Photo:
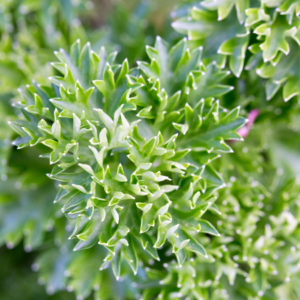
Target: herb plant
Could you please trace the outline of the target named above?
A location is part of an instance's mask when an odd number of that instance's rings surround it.
[[[37,163],[37,168],[29,161],[14,163],[26,169],[20,207],[10,202],[0,215],[4,230],[0,230],[0,240],[12,247],[24,237],[21,228],[25,218],[25,251],[47,244],[32,266],[50,295],[59,290],[75,291],[78,300],[87,298],[92,294],[95,299],[201,299],[205,300],[234,299],[299,299],[299,193],[298,118],[299,114],[297,65],[299,41],[298,2],[206,1],[200,3],[180,2],[170,15],[175,19],[172,25],[179,33],[166,40],[157,36],[153,46],[145,46],[146,60],[136,60],[143,56],[140,42],[135,46],[127,40],[121,40],[121,56],[108,47],[78,39],[69,47],[55,51],[56,61],[52,61],[52,75],[20,87],[13,103],[15,116],[8,123],[18,136],[12,144]],[[141,39],[144,33],[127,26],[128,30]],[[131,56],[119,62],[123,51]],[[53,235],[45,236],[45,230],[53,230]],[[17,189],[21,182],[12,182]],[[117,35],[111,35],[112,42],[116,39]],[[16,215],[19,222],[12,222]]]

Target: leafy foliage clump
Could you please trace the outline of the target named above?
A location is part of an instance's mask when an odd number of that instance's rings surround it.
[[[299,36],[299,3],[295,1],[280,1],[276,3],[272,1],[251,2],[247,1],[221,1],[205,0],[196,6],[190,7],[186,16],[177,20],[172,24],[175,29],[181,32],[187,33],[192,45],[205,45],[207,56],[217,60],[221,66],[229,56],[229,68],[239,78],[243,69],[250,70],[255,70],[257,74],[263,78],[267,78],[266,88],[267,100],[273,98],[278,89],[283,86],[283,97],[285,101],[299,94],[297,81],[298,75],[296,69],[298,58],[297,53],[300,45]],[[245,60],[248,55],[247,50],[248,48],[251,56],[245,65]],[[176,13],[180,16],[181,9]]]
[[[31,269],[38,272],[39,284],[45,284],[49,295],[61,290],[74,291],[78,300],[87,298],[92,294],[95,299],[197,299],[210,300],[233,299],[299,299],[300,293],[297,283],[299,279],[299,158],[297,153],[299,129],[298,80],[297,72],[299,15],[299,2],[281,1],[277,2],[215,1],[206,0],[199,3],[183,0],[170,15],[176,19],[171,26],[187,37],[174,33],[165,40],[157,36],[153,46],[144,46],[146,40],[150,42],[154,27],[147,28],[144,18],[151,9],[145,1],[130,16],[125,9],[110,21],[112,32],[86,33],[82,27],[81,33],[67,34],[73,30],[70,20],[55,19],[66,43],[57,45],[56,60],[46,72],[38,65],[36,80],[27,85],[36,73],[30,72],[18,84],[27,83],[18,89],[19,94],[12,99],[13,110],[4,104],[3,116],[11,115],[1,128],[1,182],[0,242],[12,248],[24,238],[25,250],[42,249]],[[18,134],[12,145],[21,150],[11,149],[8,142],[14,135],[8,125]],[[42,13],[42,9],[34,7],[33,12]],[[121,54],[113,51],[121,46]],[[17,83],[7,79],[13,86]],[[283,93],[276,93],[282,87]]]
[[[220,236],[215,227],[202,217],[207,210],[218,211],[213,203],[217,199],[212,195],[224,185],[222,178],[210,165],[211,161],[219,157],[221,152],[233,152],[225,141],[229,139],[241,139],[235,131],[244,124],[244,119],[239,117],[239,109],[228,111],[219,106],[219,102],[210,97],[228,92],[232,87],[220,85],[219,81],[227,74],[211,66],[200,65],[201,49],[189,53],[185,39],[169,50],[167,43],[158,37],[154,48],[146,47],[151,63],[138,62],[139,69],[130,70],[126,59],[121,66],[114,63],[114,53],[106,54],[103,48],[99,54],[91,50],[88,43],[81,49],[79,40],[72,46],[70,56],[62,50],[56,54],[60,61],[52,65],[63,75],[49,78],[52,82],[52,87],[36,85],[20,90],[22,101],[18,103],[26,119],[12,123],[12,127],[22,136],[14,142],[20,148],[41,143],[53,150],[42,157],[49,157],[50,164],[56,164],[48,176],[62,183],[54,202],[61,202],[63,211],[67,217],[77,221],[71,237],[79,240],[74,250],[87,249],[99,243],[109,250],[101,268],[106,268],[111,262],[116,278],[120,278],[122,258],[126,260],[136,274],[139,260],[148,257],[160,260],[156,249],[163,247],[166,241],[170,243],[180,265],[194,252],[207,257],[207,253],[201,242],[201,232]],[[169,83],[174,77],[179,81],[172,87]],[[212,80],[207,79],[207,73],[216,75]],[[204,92],[204,84],[208,89]]]

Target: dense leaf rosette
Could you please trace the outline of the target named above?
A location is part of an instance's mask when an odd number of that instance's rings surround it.
[[[239,107],[229,112],[221,107],[215,98],[231,90],[231,86],[224,86],[220,82],[227,74],[212,64],[206,66],[200,61],[201,48],[190,52],[184,39],[170,49],[166,42],[158,37],[154,48],[146,47],[151,63],[140,62],[137,69],[130,69],[126,59],[121,66],[114,63],[116,53],[107,54],[103,47],[98,54],[91,50],[89,42],[82,49],[79,40],[71,47],[70,54],[62,50],[55,53],[60,62],[52,63],[60,75],[49,78],[53,85],[46,86],[35,83],[19,90],[22,100],[16,105],[23,111],[24,119],[11,123],[12,128],[21,136],[14,143],[21,148],[41,143],[53,150],[45,156],[54,166],[48,177],[61,183],[55,202],[62,202],[62,210],[69,219],[77,221],[70,238],[78,240],[74,250],[90,248],[98,242],[108,250],[101,269],[111,264],[117,280],[121,275],[122,261],[127,261],[133,272],[137,273],[139,260],[153,258],[160,261],[157,249],[171,246],[180,266],[192,254],[209,257],[201,242],[204,234],[220,235],[213,225],[203,218],[206,211],[219,212],[214,204],[216,191],[225,186],[222,178],[212,167],[211,162],[223,152],[233,152],[226,140],[241,140],[236,131],[246,122],[239,115]]]

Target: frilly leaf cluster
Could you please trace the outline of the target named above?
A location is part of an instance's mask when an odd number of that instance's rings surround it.
[[[223,108],[215,98],[229,92],[232,88],[220,82],[228,75],[214,64],[204,65],[201,61],[201,49],[189,50],[185,39],[170,49],[167,43],[158,37],[154,47],[146,47],[150,62],[138,62],[138,68],[131,69],[126,59],[121,65],[114,63],[116,53],[107,53],[103,47],[98,54],[92,50],[89,43],[81,47],[79,40],[73,44],[69,53],[63,50],[55,53],[59,61],[52,64],[59,74],[49,78],[51,85],[41,85],[34,83],[19,90],[21,101],[14,104],[23,112],[24,118],[10,123],[11,127],[21,136],[13,143],[20,148],[42,144],[50,148],[50,152],[42,155],[53,167],[48,177],[60,183],[60,189],[54,200],[68,218],[76,223],[70,238],[77,241],[74,250],[82,250],[100,244],[106,253],[100,269],[106,269],[110,264],[117,280],[122,274],[124,260],[137,274],[139,262],[151,259],[161,261],[157,249],[168,248],[175,254],[179,267],[188,259],[196,255],[208,258],[208,253],[202,244],[205,234],[220,235],[214,226],[205,219],[206,211],[218,213],[218,208],[214,205],[216,192],[225,185],[222,178],[211,163],[223,153],[233,152],[227,140],[242,140],[236,131],[246,122],[239,115],[239,108],[229,111]]]
[[[187,33],[192,47],[204,45],[207,51],[206,56],[216,60],[220,66],[224,66],[228,56],[228,63],[232,72],[239,78],[243,70],[255,70],[258,75],[267,79],[266,88],[266,99],[270,100],[282,86],[283,88],[283,97],[285,101],[299,95],[297,78],[299,77],[295,67],[298,61],[299,39],[299,1],[281,1],[277,2],[269,1],[254,2],[244,1],[215,1],[205,0],[198,5],[190,6],[186,16],[175,21],[172,26],[180,32]],[[182,16],[183,8],[179,7],[177,11],[173,11],[173,16]]]

